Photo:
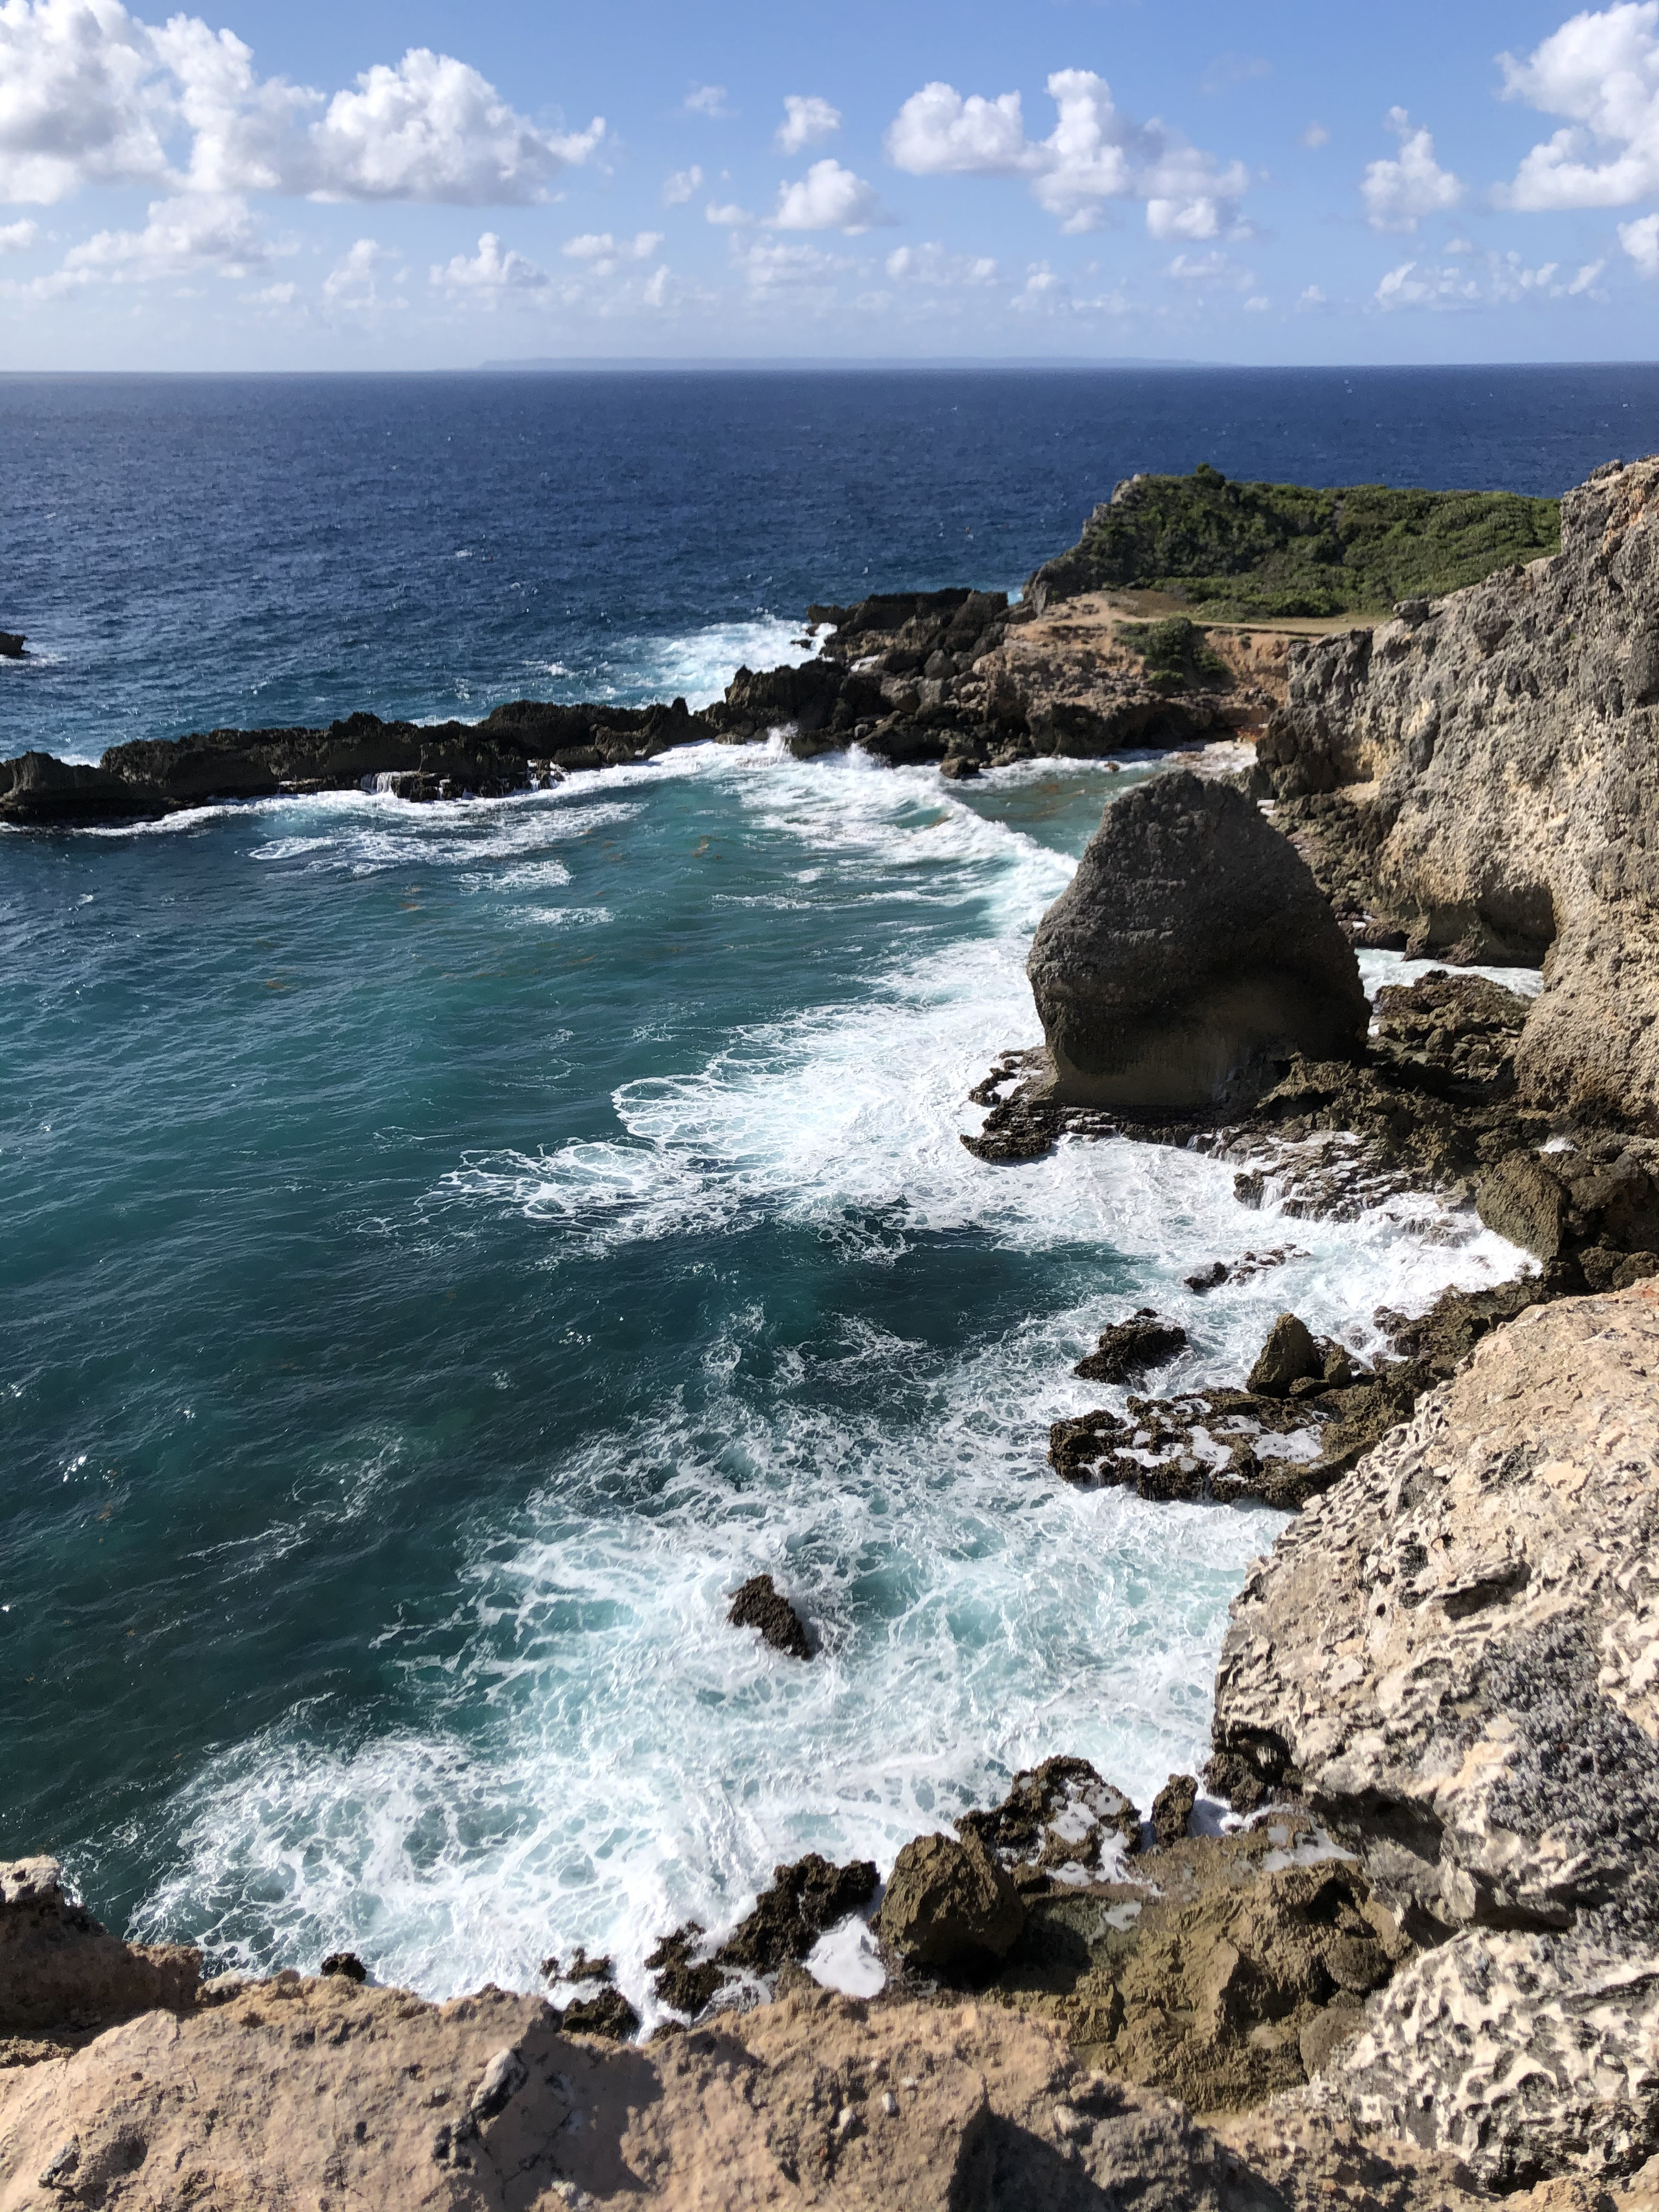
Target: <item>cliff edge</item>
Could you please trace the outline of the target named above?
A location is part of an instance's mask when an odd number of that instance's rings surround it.
[[[1516,1052],[1516,1074],[1523,1096],[1571,1115],[1659,1127],[1659,828],[1652,799],[1659,776],[1659,457],[1601,468],[1563,501],[1560,553],[1505,570],[1442,599],[1406,602],[1394,622],[1293,647],[1287,705],[1263,734],[1254,781],[1258,795],[1280,800],[1277,823],[1301,845],[1336,904],[1414,951],[1462,961],[1544,965],[1545,986]]]

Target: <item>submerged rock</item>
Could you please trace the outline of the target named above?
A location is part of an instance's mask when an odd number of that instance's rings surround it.
[[[730,1625],[758,1629],[763,1640],[775,1650],[803,1660],[809,1659],[812,1654],[805,1626],[792,1605],[779,1593],[770,1575],[757,1575],[747,1580],[735,1594],[727,1617]]]
[[[1270,1086],[1279,1064],[1298,1054],[1330,1060],[1363,1051],[1369,1012],[1352,951],[1302,860],[1238,792],[1186,772],[1158,777],[1109,806],[1067,888],[1040,923],[1027,966],[1054,1067],[1049,1096],[1056,1103],[1183,1109],[1246,1101]]]

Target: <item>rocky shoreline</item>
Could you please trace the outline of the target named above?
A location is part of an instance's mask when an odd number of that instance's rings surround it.
[[[1113,809],[1032,949],[1044,1049],[1005,1055],[974,1093],[985,1122],[964,1144],[1002,1173],[1067,1139],[1128,1137],[1196,1148],[1234,1164],[1239,1199],[1290,1222],[1428,1189],[1528,1251],[1530,1271],[1486,1293],[1449,1292],[1424,1316],[1375,1316],[1387,1347],[1370,1363],[1281,1314],[1243,1389],[1148,1394],[1182,1332],[1152,1310],[1123,1316],[1077,1371],[1119,1396],[1052,1432],[1055,1474],[1169,1500],[1249,1498],[1295,1511],[1231,1608],[1205,1778],[1174,1775],[1145,1812],[1083,1760],[1059,1757],[1015,1778],[1006,1800],[904,1846],[890,1872],[811,1856],[785,1868],[729,1934],[670,1930],[647,1961],[663,2023],[647,2043],[605,1960],[546,1960],[547,1996],[487,1990],[441,2007],[374,1984],[344,1955],[316,1977],[203,1979],[199,1954],[124,1945],[78,1908],[50,1861],[21,1862],[0,1881],[0,2207],[320,2204],[981,2207],[1458,2207],[1503,2199],[1544,2212],[1652,2212],[1659,2185],[1659,948],[1651,857],[1659,676],[1659,460],[1603,470],[1562,503],[1561,551],[1340,635],[1261,637],[1078,594],[933,592],[809,611],[824,644],[805,666],[739,675],[713,708],[503,707],[481,724],[419,728],[357,715],[325,731],[228,732],[112,750],[95,769],[32,755],[0,765],[0,820],[37,830],[368,781],[409,801],[507,791],[701,742],[780,738],[798,758],[848,745],[959,777],[1019,760],[1243,737],[1256,754],[1237,785],[1170,774]],[[812,1659],[811,1626],[759,1576],[735,1594],[731,1620],[793,1666]],[[1355,945],[1436,954],[1447,967],[1364,1002]],[[1455,969],[1544,964],[1535,1000]],[[1190,1288],[1280,1264],[1282,1245],[1217,1261]]]

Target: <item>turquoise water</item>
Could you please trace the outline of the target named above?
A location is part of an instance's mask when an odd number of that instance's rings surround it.
[[[0,1850],[61,1850],[97,1911],[135,1932],[205,1941],[216,1963],[308,1966],[340,1946],[430,1993],[534,1982],[548,1951],[614,1948],[636,1999],[649,1938],[686,1917],[729,1923],[782,1857],[894,1852],[1047,1753],[1082,1753],[1139,1797],[1202,1759],[1224,1608],[1273,1518],[1067,1491],[1045,1465],[1046,1424],[1100,1397],[1069,1371],[1104,1322],[1153,1302],[1194,1332],[1172,1380],[1239,1380],[1281,1306],[1368,1345],[1373,1311],[1511,1270],[1520,1255],[1419,1204],[1342,1226],[1241,1210],[1226,1167],[1114,1142],[996,1170],[963,1151],[964,1095],[1001,1049],[1037,1038],[1023,963],[1030,932],[1123,777],[1087,766],[1009,771],[978,787],[762,748],[700,750],[514,801],[416,810],[358,795],[200,812],[151,829],[0,840]],[[0,379],[6,557],[0,626],[28,632],[34,658],[0,665],[0,748],[94,756],[112,741],[349,712],[479,715],[502,698],[716,696],[737,664],[783,659],[809,600],[934,585],[1015,586],[1125,473],[1214,462],[1231,475],[1560,490],[1604,459],[1659,443],[1659,369]],[[820,1640],[805,1668],[726,1626],[727,1593],[755,1571],[774,1572]],[[1288,1243],[1302,1257],[1200,1301],[1180,1282],[1197,1264]]]
[[[1068,1491],[1045,1466],[1046,1423],[1100,1396],[1068,1371],[1106,1319],[1153,1301],[1194,1331],[1179,1376],[1237,1378],[1280,1306],[1367,1340],[1370,1310],[1508,1271],[1515,1255],[1420,1210],[1354,1224],[1279,1224],[1235,1205],[1231,1170],[1191,1155],[1110,1143],[998,1170],[963,1150],[964,1092],[1002,1047],[1036,1041],[1023,953],[1109,794],[1157,768],[1022,769],[969,793],[847,758],[797,764],[775,746],[702,749],[517,800],[417,809],[357,794],[187,814],[160,827],[3,842],[6,1231],[6,1849],[59,1848],[99,1907],[138,1932],[203,1939],[220,1962],[307,1966],[341,1944],[425,1991],[532,1982],[539,1957],[577,1942],[617,1950],[635,1996],[650,1936],[686,1916],[729,1922],[780,1860],[811,1848],[881,1860],[1049,1752],[1081,1753],[1141,1796],[1201,1759],[1225,1604],[1275,1517]],[[821,1651],[802,1667],[724,1624],[727,1593],[769,1570],[811,1622]],[[1306,1257],[1200,1302],[1179,1280],[1199,1262],[1292,1237]]]

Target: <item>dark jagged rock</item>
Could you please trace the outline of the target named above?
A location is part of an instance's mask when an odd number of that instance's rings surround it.
[[[21,825],[49,827],[65,823],[99,822],[159,815],[167,811],[165,802],[153,794],[136,791],[127,781],[99,767],[65,763],[36,750],[0,763],[0,819]]]
[[[1179,1325],[1163,1319],[1148,1307],[1127,1319],[1108,1328],[1099,1337],[1097,1351],[1077,1364],[1073,1372],[1082,1378],[1118,1383],[1168,1361],[1188,1345],[1188,1332]]]
[[[719,1944],[711,1943],[700,1924],[690,1922],[662,1938],[646,1961],[659,2002],[695,2020],[716,2003],[753,1998],[762,1980],[805,1960],[822,1936],[862,1910],[876,1894],[879,1878],[874,1863],[860,1860],[838,1867],[816,1853],[775,1868],[773,1885],[761,1894],[750,1913]]]
[[[1477,1209],[1485,1225],[1547,1262],[1559,1258],[1564,1245],[1568,1201],[1565,1185],[1543,1158],[1525,1152],[1512,1154],[1501,1161],[1482,1179],[1476,1194]]]
[[[1109,1879],[1124,1856],[1139,1850],[1140,1841],[1140,1814],[1126,1794],[1104,1780],[1088,1761],[1060,1755],[1017,1774],[1003,1802],[992,1809],[969,1811],[957,1822],[962,1835],[977,1837],[1013,1876],[1022,1891],[1058,1881]]]
[[[770,1575],[758,1575],[747,1580],[735,1594],[727,1618],[732,1625],[758,1629],[764,1641],[774,1649],[802,1660],[810,1659],[812,1652],[805,1626],[793,1607],[778,1591]]]
[[[1271,1085],[1275,1065],[1299,1053],[1331,1059],[1363,1051],[1369,1012],[1352,952],[1304,863],[1239,793],[1183,772],[1158,778],[1108,808],[1072,882],[1040,923],[1027,966],[1054,1068],[1049,1096],[1055,1103],[1129,1108],[1210,1109],[1257,1096]]]
[[[1015,1884],[996,1856],[971,1830],[961,1841],[942,1835],[925,1836],[902,1846],[895,1862],[877,1923],[884,1946],[904,1965],[969,1980],[985,1978],[1008,1955],[1024,1926],[1025,1911]]]
[[[0,631],[0,658],[20,659],[28,657],[26,653],[26,639],[25,635]]]
[[[618,1990],[606,1986],[590,1997],[574,2001],[562,2010],[552,2008],[555,2021],[564,2033],[592,2035],[620,2043],[630,2042],[641,2027],[640,2016]]]
[[[1304,1378],[1323,1377],[1325,1355],[1304,1325],[1294,1313],[1285,1312],[1277,1317],[1248,1378],[1246,1387],[1251,1394],[1279,1397],[1287,1396],[1292,1384]]]
[[[368,1980],[368,1970],[356,1954],[349,1952],[336,1952],[323,1960],[319,1971],[325,1976],[334,1974],[360,1985]]]
[[[874,1863],[862,1860],[838,1867],[814,1852],[795,1863],[774,1868],[774,1882],[715,1954],[721,1966],[765,1974],[776,1972],[786,1962],[803,1960],[823,1935],[862,1909],[874,1896],[879,1883]]]
[[[1197,1796],[1197,1783],[1190,1774],[1171,1775],[1164,1788],[1155,1796],[1152,1811],[1152,1822],[1158,1844],[1167,1849],[1185,1838]]]

